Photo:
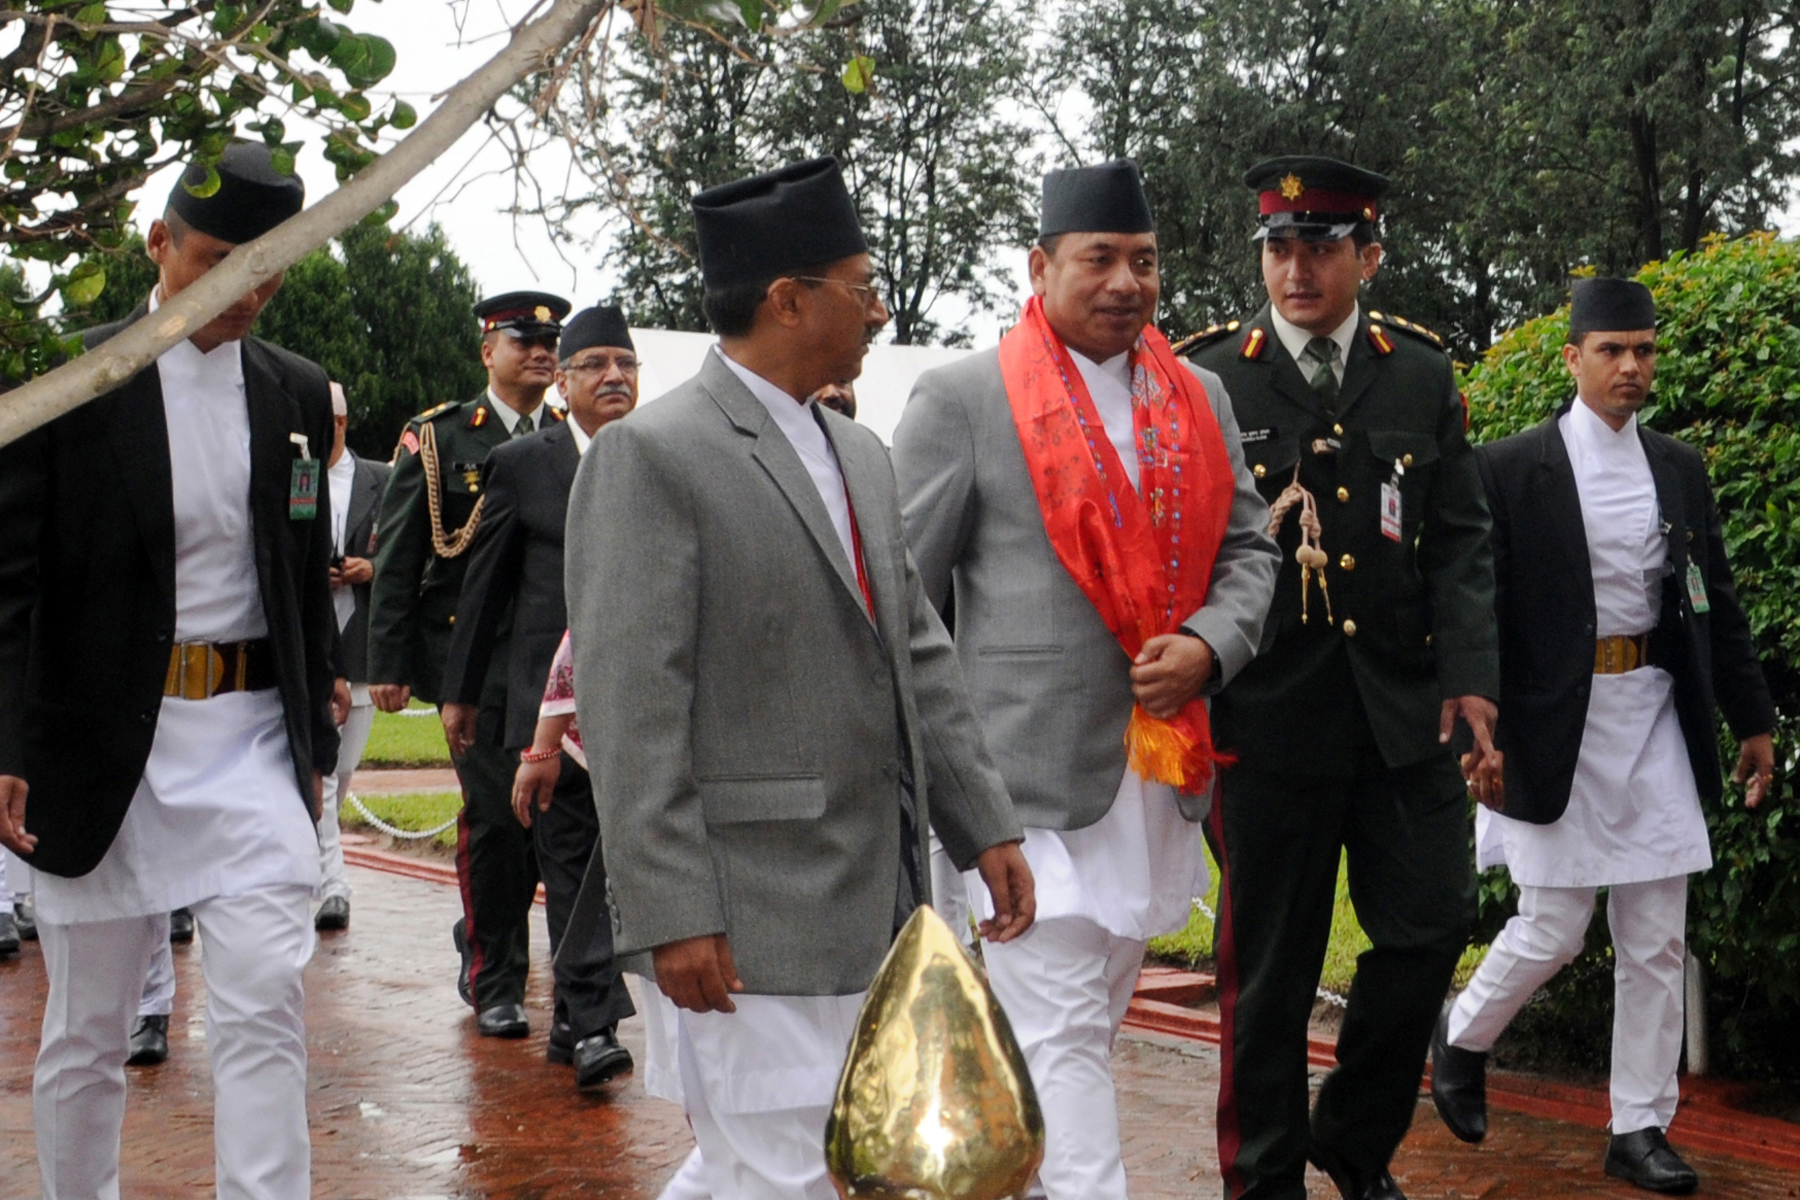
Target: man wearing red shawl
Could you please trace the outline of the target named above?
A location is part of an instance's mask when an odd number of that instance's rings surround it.
[[[1038,925],[1012,943],[984,948],[989,977],[1025,1052],[1045,1114],[1046,1156],[1034,1195],[1100,1200],[1127,1196],[1109,1058],[1149,938],[1181,928],[1207,883],[1199,829],[1211,799],[1216,763],[1205,700],[1253,657],[1277,572],[1266,507],[1244,463],[1232,407],[1217,375],[1181,364],[1152,323],[1159,291],[1156,233],[1136,165],[1122,161],[1046,175],[1039,241],[1028,257],[1034,296],[998,348],[920,376],[894,440],[905,530],[929,597],[942,609],[954,590],[956,643],[989,746],[1026,830],[1024,852],[1038,880]],[[986,897],[970,890],[979,916]]]

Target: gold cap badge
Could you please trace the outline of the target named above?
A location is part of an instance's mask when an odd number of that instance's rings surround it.
[[[547,306],[539,305],[534,310],[536,319],[540,322],[548,323],[551,319],[551,311]]]
[[[1297,175],[1290,173],[1280,181],[1279,187],[1282,197],[1291,202],[1299,199],[1305,190],[1303,182]]]

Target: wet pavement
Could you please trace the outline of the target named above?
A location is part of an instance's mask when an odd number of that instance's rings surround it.
[[[449,926],[460,910],[454,888],[355,867],[352,929],[323,939],[307,976],[315,1187],[317,1200],[554,1200],[563,1196],[651,1200],[692,1144],[683,1120],[673,1105],[647,1097],[636,1080],[621,1080],[598,1098],[575,1093],[570,1069],[544,1063],[549,988],[541,908],[533,913],[532,1037],[522,1042],[481,1039],[455,993]],[[1454,1142],[1425,1101],[1394,1171],[1411,1198],[1641,1197],[1646,1195],[1603,1179],[1599,1166],[1605,1135],[1577,1125],[1496,1111],[1489,1140],[1477,1149]],[[1128,1169],[1135,1200],[1210,1198],[1220,1195],[1212,1127],[1218,1052],[1158,1035],[1128,1035],[1116,1055]],[[211,1103],[201,1010],[198,946],[176,949],[179,989],[167,1065],[132,1070],[123,1160],[125,1200],[185,1200],[212,1192]],[[0,1200],[27,1200],[37,1195],[30,1107],[30,1073],[43,997],[43,966],[35,943],[0,965]],[[1695,1153],[1705,1196],[1800,1199],[1795,1171]],[[620,1038],[641,1056],[641,1024],[629,1020]],[[1308,1196],[1333,1196],[1329,1183],[1313,1175]]]

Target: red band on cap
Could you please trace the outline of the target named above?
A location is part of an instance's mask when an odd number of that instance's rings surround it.
[[[1262,215],[1278,213],[1304,213],[1357,214],[1362,220],[1374,221],[1377,210],[1376,202],[1371,198],[1351,193],[1308,188],[1302,189],[1296,198],[1289,199],[1277,188],[1260,192],[1260,211]]]

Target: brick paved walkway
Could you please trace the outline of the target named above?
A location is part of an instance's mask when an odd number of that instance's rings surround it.
[[[455,994],[448,929],[458,910],[455,891],[437,884],[352,868],[357,891],[353,929],[324,940],[308,974],[312,1122],[317,1200],[557,1200],[576,1197],[650,1200],[691,1144],[680,1114],[626,1080],[598,1099],[577,1096],[568,1069],[543,1063],[549,982],[541,969],[533,974],[530,1002],[536,1032],[525,1043],[481,1040]],[[1483,1148],[1462,1147],[1442,1128],[1426,1102],[1395,1169],[1410,1196],[1534,1200],[1575,1196],[1642,1197],[1604,1181],[1597,1170],[1604,1137],[1588,1129],[1500,1112]],[[1123,1040],[1117,1058],[1134,1200],[1190,1200],[1220,1195],[1212,1139],[1217,1052],[1157,1037]],[[125,1200],[186,1200],[211,1193],[210,1093],[200,1012],[198,948],[177,949],[179,987],[169,1064],[132,1074],[124,1166]],[[43,992],[42,963],[34,944],[0,968],[0,1200],[26,1200],[37,1195],[28,1086]],[[1748,1200],[1800,1197],[1792,1172],[1693,1154],[1708,1195]],[[540,910],[536,911],[533,954],[540,965],[546,949]],[[641,1050],[641,1027],[633,1020],[620,1033],[635,1053]],[[1330,1186],[1314,1176],[1310,1196],[1330,1197]]]

